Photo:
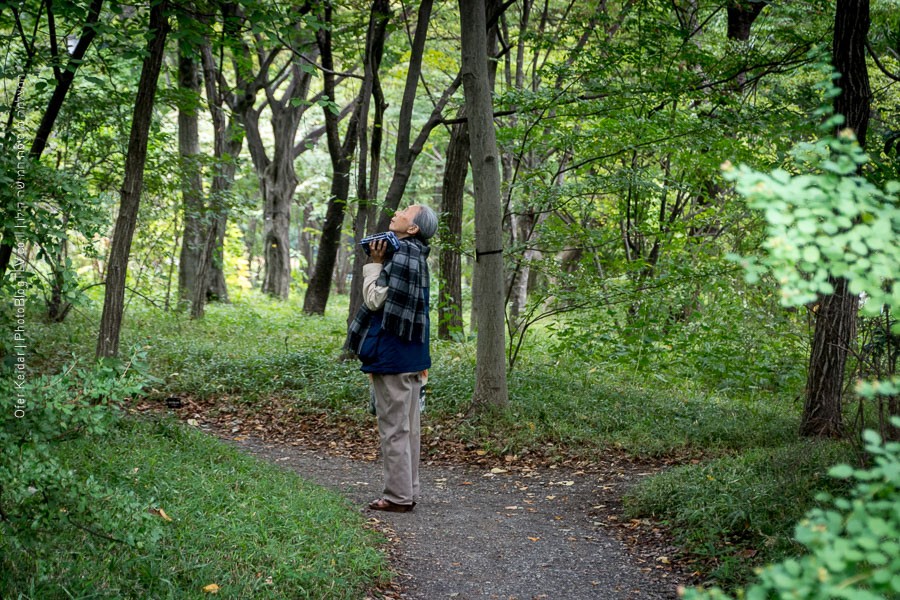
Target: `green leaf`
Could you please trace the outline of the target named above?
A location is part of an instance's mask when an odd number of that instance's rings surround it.
[[[853,476],[855,470],[849,465],[843,464],[832,467],[829,471],[829,475],[835,478],[842,479],[847,479]]]

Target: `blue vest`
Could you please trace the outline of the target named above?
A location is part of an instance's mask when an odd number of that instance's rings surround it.
[[[426,288],[425,293],[426,315],[426,325],[422,341],[408,341],[382,329],[382,318],[383,312],[379,310],[371,315],[369,329],[363,342],[358,356],[362,363],[361,371],[369,373],[391,374],[412,373],[431,368],[429,345],[430,320],[428,314],[429,293]]]

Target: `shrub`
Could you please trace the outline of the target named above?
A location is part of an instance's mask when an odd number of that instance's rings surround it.
[[[769,566],[759,573],[759,581],[737,593],[737,597],[758,600],[775,597],[792,600],[881,600],[900,597],[900,442],[883,442],[876,432],[868,431],[863,434],[873,464],[867,469],[856,469],[847,465],[840,465],[830,470],[831,477],[853,481],[854,485],[848,496],[835,498],[824,493],[819,499],[831,507],[811,509],[795,528],[795,540],[809,550],[808,554],[798,559],[789,559]],[[716,588],[711,590],[688,590],[683,596],[689,600],[723,600],[731,597]],[[900,418],[893,418],[894,426],[900,426]]]
[[[5,399],[0,421],[0,532],[7,543],[21,550],[37,551],[43,535],[61,527],[71,526],[138,546],[145,542],[144,535],[155,535],[147,516],[147,506],[133,495],[108,489],[89,476],[82,477],[61,465],[57,455],[61,446],[79,438],[101,438],[115,421],[125,399],[140,392],[146,380],[135,368],[135,359],[129,362],[109,361],[87,368],[72,364],[56,375],[25,380],[19,388],[12,378],[4,378],[0,386],[0,393]]]

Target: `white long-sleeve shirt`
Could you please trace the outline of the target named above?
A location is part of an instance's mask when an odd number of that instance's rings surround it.
[[[364,304],[372,311],[378,311],[385,303],[388,292],[388,286],[378,286],[377,281],[383,268],[383,264],[379,263],[368,263],[363,266],[363,285],[362,287]]]

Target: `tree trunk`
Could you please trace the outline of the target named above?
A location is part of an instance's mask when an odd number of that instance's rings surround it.
[[[63,239],[56,251],[56,255],[52,263],[56,266],[52,272],[51,296],[47,308],[47,316],[49,321],[58,323],[63,322],[72,307],[71,302],[64,300],[64,289],[66,285],[66,279],[64,275],[64,268],[65,262],[68,256],[68,240]],[[68,221],[68,215],[63,214],[61,217],[63,221],[63,229]]]
[[[181,160],[183,213],[183,233],[179,263],[178,296],[180,305],[190,304],[197,282],[198,262],[201,254],[202,226],[202,216],[204,207],[202,175],[199,162],[200,150],[197,108],[200,101],[200,80],[196,61],[190,56],[186,54],[184,48],[179,48],[178,84],[182,94],[178,117],[178,143]]]
[[[357,173],[357,188],[358,206],[354,227],[354,240],[360,239],[368,233],[374,233],[376,210],[376,202],[380,170],[384,111],[386,107],[381,90],[379,75],[387,33],[387,27],[391,14],[389,0],[373,0],[367,33],[364,60],[364,75],[358,99],[360,103],[359,150]],[[347,322],[349,327],[362,303],[362,267],[366,260],[365,252],[357,244],[353,244],[353,260],[348,317]],[[368,138],[368,117],[373,93],[375,96],[375,107],[371,149]]]
[[[76,45],[69,58],[66,67],[59,72],[57,82],[47,108],[38,127],[30,152],[32,158],[39,159],[44,149],[67,94],[74,80],[76,71],[81,64],[85,54],[96,34],[95,26],[98,21],[103,0],[93,0],[89,8],[83,31]]]
[[[262,289],[263,293],[278,299],[287,299],[290,291],[290,211],[294,191],[298,182],[293,167],[293,161],[289,151],[286,158],[283,152],[279,152],[277,140],[275,156],[263,175],[264,220],[264,241],[265,273]]]
[[[104,304],[100,324],[96,353],[97,357],[112,357],[117,356],[124,303],[125,281],[130,250],[141,196],[149,133],[158,78],[165,50],[165,41],[170,28],[167,15],[168,0],[163,0],[151,7],[149,25],[152,36],[149,42],[140,77],[132,120],[119,212],[116,222],[108,263]]]
[[[441,207],[442,221],[440,229],[441,235],[441,248],[439,262],[440,281],[438,311],[438,335],[441,340],[463,335],[461,268],[462,221],[463,215],[465,183],[468,171],[469,151],[468,124],[464,121],[453,125],[447,150],[442,190]],[[462,118],[466,112],[462,108],[457,116]]]
[[[232,117],[225,119],[225,95],[219,87],[220,79],[211,47],[204,43],[200,50],[207,102],[213,126],[215,163],[208,203],[203,209],[198,236],[198,253],[196,279],[197,283],[192,290],[191,307],[191,318],[198,319],[203,316],[205,304],[210,297],[227,302],[227,291],[224,287],[224,276],[220,283],[216,263],[218,258],[218,271],[221,271],[221,261],[224,232],[227,221],[227,209],[225,198],[233,183],[236,169],[235,157],[240,153],[244,138],[242,124],[236,122],[240,111],[233,111]],[[235,27],[235,21],[231,19],[229,27]]]
[[[305,282],[308,283],[311,277],[314,264],[314,253],[312,241],[312,237],[309,231],[313,226],[312,219],[312,214],[313,206],[312,202],[306,202],[303,207],[301,230],[299,240],[300,251],[306,262],[305,273]]]
[[[96,34],[95,26],[98,21],[103,0],[93,0],[88,10],[84,28],[76,46],[70,55],[65,69],[58,71],[56,85],[37,129],[28,155],[36,162],[40,159],[68,92],[74,80],[75,74]],[[0,232],[0,280],[4,277],[12,255],[12,242],[16,236],[12,229]],[[7,131],[11,130],[12,119],[21,96],[21,87],[17,87],[11,107]],[[31,61],[30,56],[22,72],[28,72]]]
[[[207,290],[207,299],[210,301],[224,303],[230,303],[224,270],[224,245],[226,234],[228,215],[228,209],[221,211],[218,217],[219,222],[217,225],[217,235],[215,244],[211,258],[208,274],[206,278]],[[233,174],[228,185],[229,189],[233,181]]]
[[[801,436],[836,437],[842,435],[842,394],[845,368],[848,350],[855,335],[855,327],[858,309],[858,296],[849,293],[846,279],[831,279],[835,292],[821,298],[816,316],[816,324],[809,365],[805,403],[800,428]],[[865,146],[871,96],[865,54],[865,44],[870,23],[869,0],[837,0],[833,49],[834,67],[841,74],[837,82],[842,92],[835,98],[835,112],[845,116],[844,126],[853,129],[861,146]]]
[[[341,239],[341,233],[350,186],[350,173],[351,161],[346,157],[333,162],[334,172],[332,178],[331,194],[322,229],[315,267],[304,301],[304,313],[323,315],[330,295],[331,284]]]
[[[727,7],[727,30],[726,35],[728,39],[739,40],[744,41],[749,40],[752,24],[762,10],[768,3],[764,1],[752,1],[740,0],[733,3]]]
[[[499,164],[489,82],[485,7],[484,0],[460,0],[461,46],[462,51],[461,70],[468,117],[475,199],[476,256],[473,304],[477,304],[479,324],[476,357],[476,381],[471,410],[478,411],[491,406],[502,406],[508,404],[508,391],[506,377],[504,287],[502,244],[502,209]]]
[[[323,110],[326,123],[326,137],[332,165],[332,181],[331,192],[324,222],[314,271],[305,295],[303,311],[308,314],[324,314],[330,292],[339,245],[347,200],[349,196],[352,158],[358,143],[358,128],[362,102],[358,99],[343,141],[341,145],[338,128],[338,117],[327,108]],[[331,30],[327,27],[320,30],[317,35],[322,61],[325,97],[335,99],[335,79],[332,49]],[[324,20],[329,25],[332,21],[332,5],[325,5]]]

